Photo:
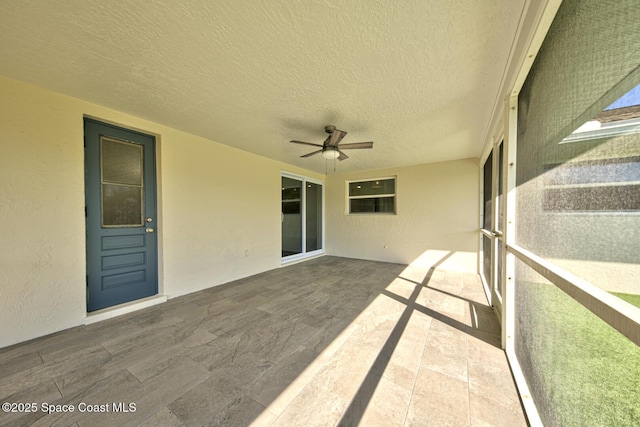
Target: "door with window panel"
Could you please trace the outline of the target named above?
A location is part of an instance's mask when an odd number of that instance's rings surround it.
[[[155,158],[155,137],[86,119],[85,124],[85,173],[87,276],[87,311],[93,311],[157,294],[157,238]]]

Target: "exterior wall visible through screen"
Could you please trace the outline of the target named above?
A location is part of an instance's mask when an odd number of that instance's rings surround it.
[[[514,267],[514,362],[524,378],[543,425],[640,425],[640,351],[635,330],[640,313],[640,194],[640,97],[631,97],[640,81],[640,4],[636,1],[603,2],[595,0],[564,0],[518,96],[515,231],[513,250],[517,255]]]
[[[523,246],[535,249],[536,254],[608,291],[640,295],[640,121],[636,118],[602,124],[598,129],[577,132],[555,144],[551,144],[542,148],[542,156],[536,158],[539,177],[525,184],[529,202],[528,208],[519,210],[527,220],[519,230],[519,240]],[[518,165],[526,168],[530,165]]]

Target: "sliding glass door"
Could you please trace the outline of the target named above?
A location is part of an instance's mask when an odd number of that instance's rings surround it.
[[[299,180],[283,176],[282,179],[282,242],[282,258],[302,254],[302,227],[303,223],[302,218],[302,196],[303,182]]]
[[[482,194],[481,255],[481,275],[487,296],[492,306],[502,313],[502,294],[503,290],[502,277],[503,234],[502,227],[504,213],[503,202],[503,164],[504,158],[503,143],[502,141],[493,147],[483,165],[482,172]]]
[[[323,217],[323,186],[319,184],[307,181],[305,188],[305,239],[304,237],[306,253],[312,253],[323,249],[323,229],[322,225]]]
[[[492,279],[493,275],[492,273],[493,257],[492,248],[494,240],[494,236],[492,232],[493,228],[492,189],[493,154],[492,150],[482,166],[482,188],[483,192],[482,196],[481,239],[481,275],[487,296],[490,302],[491,300]]]
[[[283,262],[291,261],[322,253],[324,236],[323,221],[323,187],[322,183],[311,179],[290,174],[283,173],[281,179],[282,196],[281,201],[282,258]]]

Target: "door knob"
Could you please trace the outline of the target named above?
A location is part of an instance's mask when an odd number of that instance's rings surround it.
[[[146,233],[154,233],[155,231],[155,229],[151,227],[149,227],[145,229]]]

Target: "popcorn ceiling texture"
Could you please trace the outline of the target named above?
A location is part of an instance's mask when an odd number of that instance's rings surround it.
[[[349,132],[344,143],[374,140],[374,150],[353,151],[348,161],[338,163],[338,172],[346,179],[380,169],[407,179],[398,192],[399,216],[372,221],[341,217],[343,200],[340,180],[328,181],[327,248],[332,253],[407,262],[416,256],[455,252],[450,267],[472,271],[475,258],[474,220],[477,216],[475,160],[460,160],[479,156],[525,0],[509,1],[392,2],[365,0],[308,1],[258,0],[248,2],[224,0],[161,1],[69,0],[54,2],[24,0],[0,2],[0,238],[0,347],[82,324],[85,318],[85,262],[83,114],[159,136],[160,293],[171,298],[280,266],[280,172],[284,170],[321,180],[326,167],[323,158],[299,159],[307,150],[285,142],[294,139],[322,142],[324,125],[332,124]],[[383,241],[346,239],[340,229],[386,233]],[[446,214],[428,215],[431,197],[451,203]],[[452,191],[456,198],[444,198],[442,192]],[[422,195],[412,206],[406,202]]]
[[[467,1],[276,0],[162,1],[69,0],[58,2],[26,1],[0,3],[0,74],[34,84],[284,162],[324,173],[326,163],[319,156],[300,160],[306,149],[286,143],[290,138],[320,143],[324,138],[323,126],[330,123],[349,132],[344,142],[375,141],[374,150],[353,152],[349,161],[338,163],[341,171],[395,167],[479,156],[498,91],[525,0],[498,2],[493,0]]]

